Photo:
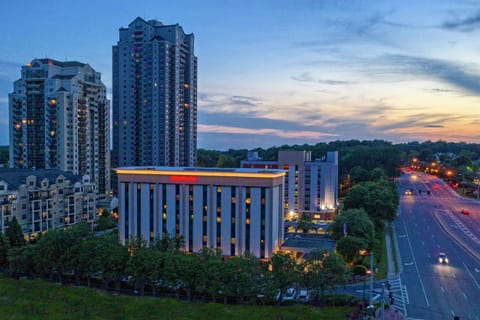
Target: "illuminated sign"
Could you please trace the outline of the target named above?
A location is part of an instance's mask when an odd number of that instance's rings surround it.
[[[180,183],[190,182],[189,183],[197,182],[198,178],[195,176],[189,176],[177,175],[173,175],[175,176],[170,176],[169,179],[171,182]]]

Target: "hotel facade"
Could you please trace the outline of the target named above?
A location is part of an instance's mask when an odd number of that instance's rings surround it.
[[[328,152],[323,159],[312,160],[311,151],[296,151],[284,150],[278,152],[278,161],[264,161],[258,158],[258,154],[253,153],[249,154],[249,158],[241,163],[241,168],[274,169],[282,169],[286,171],[285,184],[285,196],[284,209],[290,212],[323,212],[335,210],[338,206],[338,151]]]
[[[284,180],[285,173],[280,170],[161,167],[124,167],[115,169],[118,176],[119,220],[119,238],[122,243],[127,243],[129,239],[140,236],[150,242],[167,234],[184,237],[186,252],[198,252],[204,247],[210,247],[219,251],[225,256],[234,256],[249,252],[262,259],[268,259],[279,247],[283,238],[284,209],[283,204]]]

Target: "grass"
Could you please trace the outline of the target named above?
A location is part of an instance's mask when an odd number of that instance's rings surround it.
[[[388,231],[390,235],[390,239],[392,252],[394,262],[395,272],[396,273],[398,273],[399,269],[397,256],[395,242],[393,230],[393,223],[389,223],[388,226]]]
[[[16,280],[8,278],[0,277],[0,319],[6,320],[13,319],[142,319],[283,319],[344,319],[346,314],[355,310],[351,307],[331,307],[317,308],[303,305],[281,306],[253,306],[227,305],[211,303],[189,303],[167,298],[138,297],[115,295],[89,288],[78,288],[62,286],[41,280]]]
[[[381,280],[386,278],[388,273],[388,259],[386,249],[386,245],[385,232],[376,234],[377,245],[374,246],[374,263],[378,268],[378,272],[374,276],[374,280]]]

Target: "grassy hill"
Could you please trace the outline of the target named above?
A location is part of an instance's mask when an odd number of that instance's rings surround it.
[[[78,288],[62,286],[52,283],[39,280],[17,280],[0,277],[0,319],[6,320],[11,319],[127,319],[240,319],[283,319],[344,319],[346,314],[354,310],[348,307],[336,308],[325,307],[321,309],[303,305],[281,306],[250,306],[228,305],[209,303],[189,303],[173,299],[163,298],[137,297],[116,295],[88,288]]]

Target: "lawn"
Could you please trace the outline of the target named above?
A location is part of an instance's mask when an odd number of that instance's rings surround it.
[[[344,319],[346,314],[354,310],[354,308],[346,307],[331,307],[317,308],[302,305],[282,306],[251,306],[229,305],[210,303],[189,303],[167,298],[160,298],[138,297],[115,295],[90,288],[78,288],[63,286],[40,280],[16,280],[8,278],[0,277],[0,319],[4,320],[11,319],[141,319],[280,319]]]
[[[375,264],[378,268],[378,272],[374,275],[375,280],[381,280],[386,278],[388,273],[388,259],[386,249],[386,245],[385,232],[388,232],[388,230],[376,236],[377,242],[378,242],[376,246],[374,246],[375,258]]]

